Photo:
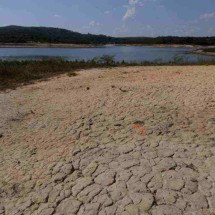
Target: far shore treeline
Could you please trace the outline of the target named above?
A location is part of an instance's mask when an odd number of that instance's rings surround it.
[[[154,45],[164,44],[169,45],[173,44],[182,45],[192,45],[211,46],[215,46],[215,37],[184,37],[168,36],[152,38],[153,37],[112,37],[103,35],[83,34],[76,32],[70,31],[65,29],[45,27],[33,27],[11,26],[4,27],[0,27],[0,44],[13,43],[51,43],[74,44],[90,44],[94,45],[107,44],[131,44]]]

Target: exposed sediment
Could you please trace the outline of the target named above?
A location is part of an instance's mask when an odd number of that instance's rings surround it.
[[[96,215],[139,215],[176,215],[191,214],[208,215],[215,214],[215,66],[197,66],[165,67],[139,67],[104,69],[96,69],[80,72],[78,76],[74,77],[61,76],[50,80],[23,87],[13,91],[0,93],[0,215],[54,215]]]

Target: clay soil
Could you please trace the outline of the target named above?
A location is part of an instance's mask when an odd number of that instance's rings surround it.
[[[78,76],[72,77],[64,75],[6,92],[0,92],[0,215],[20,215],[24,214],[53,215],[91,214],[108,215],[120,214],[127,215],[150,214],[155,215],[190,214],[209,215],[215,213],[215,66],[164,66],[160,67],[133,67],[85,70],[78,72]]]

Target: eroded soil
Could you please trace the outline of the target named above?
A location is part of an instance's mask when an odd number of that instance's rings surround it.
[[[77,77],[62,76],[46,81],[23,87],[16,90],[0,93],[0,215],[7,215],[74,215],[148,215],[204,215],[215,214],[215,66],[210,66],[184,67],[139,67],[121,68],[81,71]]]

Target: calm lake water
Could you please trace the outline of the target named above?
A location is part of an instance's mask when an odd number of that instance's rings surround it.
[[[0,48],[0,59],[15,59],[19,60],[24,59],[36,59],[54,57],[60,57],[64,58],[68,60],[74,60],[91,59],[98,56],[107,55],[115,55],[115,60],[119,61],[123,60],[129,62],[134,61],[138,62],[145,61],[150,61],[161,60],[165,62],[172,60],[176,56],[182,57],[189,61],[196,61],[200,58],[206,60],[215,59],[215,57],[207,56],[203,56],[191,54],[192,48],[186,47],[175,48],[169,47],[165,47],[159,48],[161,47],[139,46],[108,46],[110,47],[88,48]]]

